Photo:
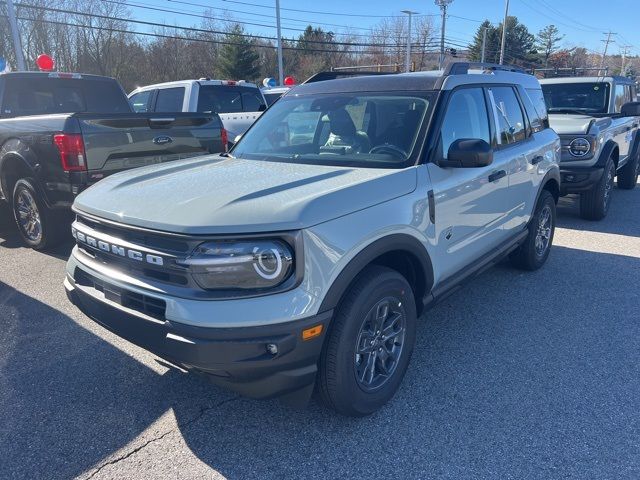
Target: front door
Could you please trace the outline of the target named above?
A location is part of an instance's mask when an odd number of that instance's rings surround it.
[[[504,237],[503,224],[505,217],[505,205],[508,195],[508,157],[502,155],[489,166],[474,168],[444,168],[431,161],[427,166],[434,192],[436,249],[443,260],[441,275],[446,278],[482,256],[501,243]],[[446,159],[449,147],[457,138],[482,139],[493,145],[491,123],[483,89],[479,87],[462,87],[453,91],[448,101],[439,134],[434,160]]]

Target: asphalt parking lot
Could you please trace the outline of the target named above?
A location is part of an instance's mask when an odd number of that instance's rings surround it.
[[[505,264],[492,269],[428,313],[419,327],[415,352],[405,382],[390,405],[364,420],[338,417],[314,401],[306,410],[295,410],[274,401],[262,402],[239,398],[205,382],[164,366],[152,355],[123,341],[85,318],[66,299],[61,282],[70,244],[48,254],[21,248],[7,208],[0,210],[0,478],[365,478],[576,478],[640,478],[640,187],[632,192],[616,190],[610,215],[600,223],[579,220],[575,198],[562,199],[556,241],[547,265],[536,273],[521,273]]]

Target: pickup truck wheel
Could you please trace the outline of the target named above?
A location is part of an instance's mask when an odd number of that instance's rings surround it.
[[[590,220],[602,220],[607,214],[610,206],[614,183],[615,171],[615,165],[612,158],[609,158],[605,166],[603,175],[597,184],[589,191],[581,194],[580,203],[580,216],[585,219]]]
[[[618,182],[618,187],[622,189],[632,189],[636,187],[638,176],[640,173],[640,154],[637,154],[634,159],[630,161],[622,168],[618,174],[617,178]]]
[[[35,188],[33,179],[29,178],[24,178],[17,181],[14,187],[12,202],[12,209],[18,230],[23,240],[29,247],[40,250],[50,247],[59,242],[62,237],[60,228],[56,221],[56,213],[48,208]]]
[[[540,196],[533,216],[528,227],[529,233],[525,241],[511,256],[511,260],[514,265],[519,268],[532,271],[540,268],[547,260],[553,240],[556,222],[556,207],[553,195],[548,190],[543,190]]]
[[[416,307],[412,290],[406,279],[394,270],[379,266],[370,266],[365,269],[346,293],[336,313],[320,359],[318,382],[319,391],[324,402],[339,413],[349,416],[364,416],[375,412],[393,397],[404,377],[414,347],[416,331]]]

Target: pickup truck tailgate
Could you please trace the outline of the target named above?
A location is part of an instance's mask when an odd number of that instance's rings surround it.
[[[84,142],[87,168],[91,179],[97,180],[109,174],[122,170],[195,156],[223,151],[221,135],[221,124],[218,115],[186,113],[159,114],[155,113],[141,113],[126,115],[102,115],[97,119],[95,115],[79,114],[74,115],[77,119]]]

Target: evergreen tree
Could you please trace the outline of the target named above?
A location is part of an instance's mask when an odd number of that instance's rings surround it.
[[[257,80],[260,74],[259,56],[252,40],[244,36],[244,29],[239,25],[235,25],[229,33],[227,33],[223,39],[224,43],[220,51],[219,62],[218,68],[222,75],[230,79],[238,80],[240,79],[253,80]]]
[[[545,67],[547,67],[549,62],[549,57],[558,50],[560,41],[565,37],[560,34],[558,28],[554,25],[548,25],[538,33],[536,41],[537,48],[543,61]]]

